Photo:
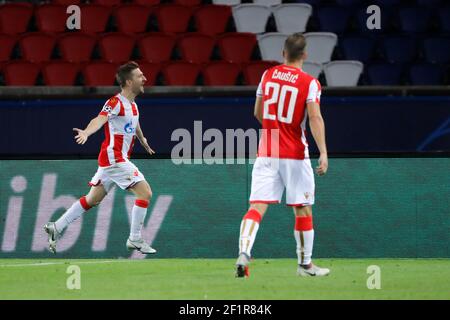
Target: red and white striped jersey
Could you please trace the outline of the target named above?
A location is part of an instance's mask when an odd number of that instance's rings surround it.
[[[126,98],[120,94],[117,94],[106,102],[100,114],[108,117],[108,121],[104,125],[105,138],[101,146],[101,149],[98,158],[98,163],[100,167],[106,167],[117,163],[124,162],[130,158],[133,146],[136,138],[135,133],[139,118],[139,114],[137,106],[135,102],[132,103]]]
[[[321,88],[319,81],[310,75],[297,68],[284,65],[279,65],[266,70],[257,89],[257,96],[262,97],[263,107],[263,121],[262,125],[263,129],[258,150],[258,156],[263,157],[294,159],[302,159],[309,158],[308,145],[306,137],[306,125],[307,115],[306,104],[309,102],[315,102],[320,104]]]

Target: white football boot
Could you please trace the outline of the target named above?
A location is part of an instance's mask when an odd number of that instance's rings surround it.
[[[153,254],[157,252],[155,249],[154,249],[142,239],[135,241],[128,239],[126,245],[127,249],[130,250],[136,250],[144,254]]]
[[[309,276],[318,276],[318,277],[322,276],[326,276],[330,273],[330,269],[325,268],[321,268],[311,263],[311,265],[309,268],[305,268],[299,265],[297,271],[297,275],[300,276],[308,277]]]
[[[54,222],[48,222],[44,227],[44,231],[48,234],[49,250],[53,253],[55,254],[56,252],[56,245],[58,240],[60,236],[60,234],[57,230]]]

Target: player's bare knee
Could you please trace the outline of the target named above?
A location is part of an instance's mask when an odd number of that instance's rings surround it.
[[[258,211],[260,213],[261,217],[263,217],[267,211],[268,205],[264,203],[253,203],[251,204],[250,205],[250,209],[254,209]]]
[[[100,199],[94,196],[90,196],[89,194],[85,196],[85,198],[87,203],[90,207],[94,207],[100,204],[102,198]]]
[[[312,216],[312,206],[296,206],[298,207],[294,207],[294,212],[296,216]]]
[[[152,197],[152,193],[151,189],[148,189],[144,192],[143,196],[146,200],[150,201]]]

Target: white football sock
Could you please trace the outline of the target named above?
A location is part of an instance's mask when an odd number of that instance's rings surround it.
[[[136,200],[135,204],[132,209],[132,215],[131,222],[130,235],[129,237],[131,241],[136,241],[141,239],[142,237],[141,232],[147,211],[148,204],[149,202],[145,200]]]
[[[314,234],[314,229],[307,231],[301,231],[295,230],[294,233],[297,244],[297,248],[298,264],[303,265],[307,265],[311,263],[311,260],[313,248]]]
[[[83,197],[73,203],[71,207],[55,222],[56,230],[60,233],[71,223],[77,219],[85,212],[91,208],[87,203],[85,197]]]
[[[261,220],[261,216],[259,212],[254,209],[250,209],[247,213],[243,218],[241,223],[239,243],[239,253],[244,253],[251,257],[251,252],[259,227],[260,222]]]

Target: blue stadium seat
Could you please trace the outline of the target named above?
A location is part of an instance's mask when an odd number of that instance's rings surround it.
[[[401,36],[393,36],[384,38],[382,47],[387,62],[392,63],[399,63],[403,64],[412,62],[416,57],[417,47],[416,42],[413,37]]]
[[[296,3],[303,3],[310,4],[312,6],[317,6],[321,4],[321,0],[297,0]]]
[[[332,32],[338,34],[342,34],[346,30],[350,16],[350,13],[348,9],[341,7],[333,6],[335,7],[322,7],[317,11],[317,15],[319,22],[320,26],[320,30],[326,32]]]
[[[443,83],[442,78],[443,80],[443,72],[442,68],[436,65],[426,64],[417,64],[410,67],[409,73],[410,81],[412,85],[442,85]]]
[[[340,42],[340,48],[346,60],[356,60],[365,63],[371,59],[374,49],[375,42],[372,38],[364,37],[360,37],[354,36],[356,37],[349,37],[343,38]]]
[[[438,13],[440,22],[441,29],[443,32],[450,33],[450,6],[449,6],[438,9]]]
[[[435,7],[436,9],[440,5],[442,1],[440,0],[418,0],[416,1],[419,6]]]
[[[450,38],[442,37],[436,37],[430,38],[425,39],[423,44],[424,48],[425,57],[426,61],[430,63],[445,64],[450,62]]]
[[[373,3],[374,4],[381,6],[396,6],[400,4],[401,0],[374,0]]]
[[[370,81],[372,85],[399,85],[402,73],[402,67],[398,65],[394,64],[373,64],[368,67],[367,71]]]
[[[400,22],[401,30],[408,33],[418,33],[426,31],[429,23],[430,17],[430,12],[427,8],[411,7],[406,8],[401,8],[399,12],[399,18]]]
[[[359,6],[359,5],[363,4],[363,0],[336,0],[336,3],[339,5],[349,7]]]

